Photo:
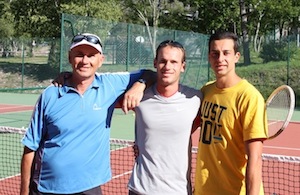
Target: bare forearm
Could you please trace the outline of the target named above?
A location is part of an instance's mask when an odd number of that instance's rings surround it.
[[[122,100],[122,104],[120,104],[120,102],[115,106],[118,108],[122,105],[122,111],[123,109],[124,113],[128,113],[128,110],[133,109],[138,106],[144,94],[144,90],[148,87],[152,86],[156,81],[156,72],[155,72],[151,70],[144,70],[143,75],[142,73],[141,79],[143,79],[142,83],[138,81],[134,83],[132,87],[125,93],[123,98]]]
[[[199,110],[196,117],[195,118],[192,125],[192,129],[191,133],[193,133],[197,130],[200,129],[200,120],[201,122],[200,117],[200,110]]]
[[[22,155],[21,168],[21,186],[20,195],[28,195],[29,193],[29,187],[30,183],[31,173],[32,164],[34,156],[34,152],[26,147],[24,149],[23,157]]]
[[[245,179],[246,179],[246,194],[249,195],[256,195],[260,194],[260,190],[262,186],[262,156],[263,140],[258,139],[256,140],[251,140],[246,142],[245,144],[245,148],[247,153],[248,159],[247,163]]]
[[[254,159],[248,159],[247,167],[246,172],[246,189],[247,195],[257,195],[260,193],[260,189],[262,182],[262,160],[261,158],[258,158]]]

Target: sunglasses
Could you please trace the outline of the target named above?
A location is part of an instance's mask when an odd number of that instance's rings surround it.
[[[85,40],[89,42],[95,44],[99,44],[102,48],[102,45],[98,37],[91,35],[76,35],[74,38],[73,36],[72,43],[77,43],[83,40]]]

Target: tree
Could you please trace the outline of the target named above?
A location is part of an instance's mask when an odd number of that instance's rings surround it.
[[[248,28],[247,30],[248,20],[248,14],[246,8],[245,1],[243,0],[239,0],[240,6],[241,25],[241,29],[243,41],[243,51],[244,61],[244,65],[248,65],[251,64],[250,56],[249,41]]]
[[[175,0],[169,1],[171,0],[143,0],[139,1],[129,0],[124,0],[123,6],[127,16],[127,20],[132,21],[138,16],[141,22],[142,21],[146,26],[150,44],[152,45],[152,52],[155,56],[157,27],[170,28],[180,30],[191,30],[194,23],[188,19],[192,18],[188,15],[193,11],[190,8],[189,4],[185,5],[182,1]]]
[[[30,37],[60,37],[60,21],[61,13],[65,12],[66,13],[92,17],[96,18],[100,18],[106,20],[119,20],[122,16],[121,8],[118,3],[114,0],[103,1],[81,0],[16,0],[12,0],[11,5],[13,11],[12,12],[15,18],[16,24],[15,22],[16,35],[19,36],[26,34]]]
[[[141,20],[145,23],[147,29],[149,40],[152,46],[152,50],[153,56],[155,56],[156,40],[156,36],[159,19],[160,14],[162,5],[160,4],[160,0],[149,0],[149,5],[148,9],[146,6],[145,8],[137,9],[138,15]],[[153,24],[152,33],[151,31],[149,23],[149,18],[153,19],[152,20],[152,26]]]
[[[39,37],[59,37],[60,33],[60,27],[59,2],[61,1],[49,0],[51,1],[41,0],[13,0],[11,3],[12,11],[13,16],[14,14],[15,22],[16,36]]]
[[[239,6],[237,2],[238,1],[216,0],[195,0],[191,5],[192,7],[196,7],[199,14],[198,16],[197,27],[198,28],[196,32],[200,32],[206,34],[210,34],[215,31],[218,30],[228,30],[234,32],[238,34],[238,31],[237,26],[239,26],[240,21],[239,17],[240,15],[239,10]]]
[[[114,0],[101,1],[85,0],[71,0],[73,1],[68,1],[61,4],[61,12],[77,15],[85,16],[89,17],[98,18],[105,20],[112,21],[118,21],[123,17],[123,13],[120,6],[119,2],[118,2]]]
[[[8,38],[13,36],[14,32],[13,22],[14,18],[12,14],[11,13],[10,6],[9,2],[4,0],[0,0],[0,37],[4,38]]]
[[[171,3],[166,4],[164,10],[162,10],[162,13],[160,17],[160,22],[159,26],[164,28],[181,30],[182,31],[192,31],[196,32],[198,19],[198,11],[187,2],[179,1],[175,0]]]
[[[300,2],[295,0],[289,0],[281,1],[280,3],[272,1],[251,0],[249,5],[248,24],[247,26],[249,31],[249,35],[254,35],[254,49],[256,52],[260,52],[261,44],[266,36],[271,34],[275,38],[275,31],[279,29],[279,37],[276,38],[282,39],[283,32],[288,30],[288,34],[297,34],[297,30],[300,26],[299,24]]]
[[[13,19],[14,19],[12,15],[10,10],[10,6],[9,2],[4,0],[0,0],[0,45],[0,49],[2,52],[2,57],[8,57],[9,55],[13,55],[14,52],[12,51],[16,50],[15,46],[15,42],[11,39],[14,33]]]
[[[283,36],[284,32],[285,29],[289,30],[294,19],[299,17],[299,2],[294,0],[281,0],[280,3],[276,3],[269,1],[267,3],[265,8],[271,22],[273,19],[274,28],[278,28],[279,30],[279,35],[280,33],[279,40]]]

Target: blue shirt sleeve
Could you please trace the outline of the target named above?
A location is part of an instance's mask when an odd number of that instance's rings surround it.
[[[44,135],[44,113],[45,109],[44,109],[46,104],[45,101],[46,92],[48,88],[40,95],[40,96],[36,104],[31,118],[30,125],[25,135],[22,140],[22,142],[24,145],[32,150],[36,151],[39,147],[42,139]]]
[[[98,83],[103,83],[104,85],[108,85],[114,90],[116,97],[120,96],[122,94],[132,86],[142,75],[144,71],[145,70],[140,70],[136,71],[130,72],[126,72],[106,73],[101,73],[96,75],[96,79],[100,82]]]

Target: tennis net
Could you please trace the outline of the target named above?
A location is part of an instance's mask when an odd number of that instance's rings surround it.
[[[277,155],[263,154],[263,178],[265,194],[269,195],[273,195],[290,194],[288,195],[300,194],[300,158],[298,157]],[[19,195],[20,177],[20,163],[23,150],[23,147],[20,141],[22,138],[26,130],[20,128],[6,127],[0,126],[0,194],[7,195]],[[132,141],[117,139],[110,139],[111,153],[111,163],[113,176],[111,181],[102,186],[103,195],[128,195],[127,185],[134,162],[133,148],[132,150],[133,143]],[[195,172],[197,148],[193,148],[192,153],[192,172],[191,177],[193,182]]]

